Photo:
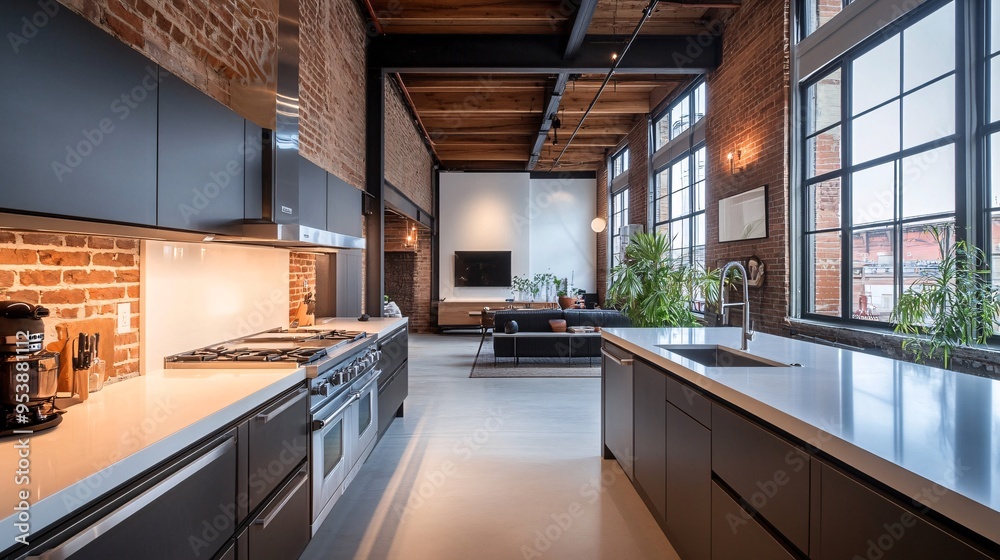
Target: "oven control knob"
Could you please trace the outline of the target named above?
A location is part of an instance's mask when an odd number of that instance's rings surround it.
[[[330,382],[324,382],[317,386],[313,388],[312,393],[314,395],[324,396],[329,396],[330,392]]]

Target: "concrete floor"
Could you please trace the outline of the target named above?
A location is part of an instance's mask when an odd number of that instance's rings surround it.
[[[447,335],[410,336],[410,392],[405,404],[406,417],[397,418],[309,546],[301,559],[496,560],[564,559],[667,560],[679,558],[616,463],[600,459],[600,381],[596,379],[468,379],[479,336]]]

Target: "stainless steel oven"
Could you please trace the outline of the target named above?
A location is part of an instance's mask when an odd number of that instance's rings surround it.
[[[315,385],[314,396],[319,397],[312,408],[311,422],[312,533],[316,532],[351,482],[374,446],[377,429],[377,383],[381,371],[377,369],[377,350],[372,346],[355,355],[316,380],[326,378],[328,382]]]

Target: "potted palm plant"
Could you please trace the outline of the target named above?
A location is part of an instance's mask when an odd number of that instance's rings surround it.
[[[917,279],[905,290],[891,314],[891,319],[895,324],[895,332],[908,335],[902,346],[919,363],[927,360],[942,359],[945,368],[951,368],[954,348],[982,345],[995,333],[1000,314],[1000,289],[989,282],[988,255],[979,248],[970,246],[962,239],[949,247],[943,232],[937,228],[931,228],[932,235],[940,248],[941,260],[936,273]]]
[[[699,319],[693,310],[692,303],[699,295],[708,299],[718,299],[718,271],[705,270],[690,265],[672,256],[668,237],[660,232],[634,234],[626,248],[622,263],[611,270],[607,299],[608,306],[618,309],[629,318],[635,327],[700,327]]]

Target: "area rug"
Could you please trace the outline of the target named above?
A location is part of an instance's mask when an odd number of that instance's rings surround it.
[[[600,358],[573,358],[571,363],[567,358],[521,358],[517,366],[513,358],[500,358],[494,366],[494,352],[491,337],[487,336],[470,372],[470,378],[570,378],[578,377],[583,378],[595,378],[601,375]]]

